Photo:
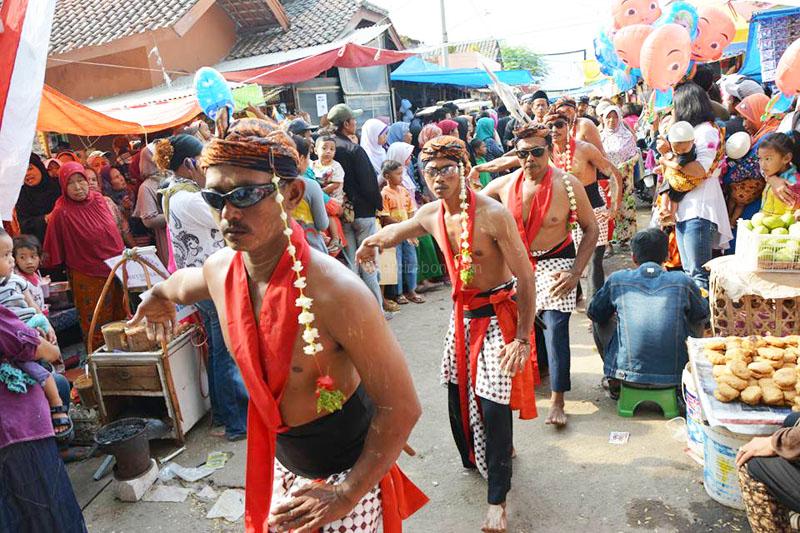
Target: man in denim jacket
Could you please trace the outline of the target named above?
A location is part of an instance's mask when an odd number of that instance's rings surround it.
[[[682,371],[688,360],[686,340],[688,336],[700,336],[703,326],[709,315],[708,303],[690,277],[681,271],[668,272],[661,266],[668,256],[668,237],[659,229],[647,229],[636,234],[630,243],[636,268],[613,273],[591,301],[587,313],[594,324],[595,338],[604,361],[604,375],[608,378],[613,390],[614,381],[618,380],[644,386],[671,386],[680,384]]]

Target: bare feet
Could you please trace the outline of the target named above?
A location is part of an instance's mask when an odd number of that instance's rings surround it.
[[[564,409],[564,393],[553,392],[551,398],[551,406],[549,414],[545,424],[554,425],[559,429],[567,425],[567,418]]]
[[[485,520],[481,529],[482,533],[505,533],[507,530],[507,519],[506,515],[505,504],[499,505],[489,505]]]

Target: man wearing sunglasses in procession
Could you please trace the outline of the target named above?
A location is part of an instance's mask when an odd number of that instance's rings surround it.
[[[342,532],[374,532],[382,521],[387,530],[400,531],[400,522],[428,501],[394,464],[422,410],[402,353],[373,296],[357,276],[333,258],[309,247],[301,227],[289,215],[303,198],[305,181],[298,178],[298,155],[291,137],[258,119],[241,119],[226,127],[218,125],[223,134],[205,146],[200,163],[205,176],[205,187],[201,192],[228,246],[210,256],[201,267],[182,268],[144,294],[132,324],[144,320],[159,338],[175,323],[175,303],[190,304],[211,299],[217,308],[225,341],[237,362],[250,395],[247,450],[245,525],[247,532],[288,531],[303,533],[320,530]]]
[[[535,309],[534,301],[535,289],[533,271],[512,217],[504,207],[488,197],[474,193],[466,186],[465,173],[470,169],[466,145],[456,137],[440,136],[425,144],[421,156],[426,183],[438,200],[422,206],[411,220],[388,226],[364,240],[357,254],[358,262],[367,269],[375,269],[378,250],[394,247],[404,240],[432,234],[442,250],[453,287],[454,309],[445,343],[442,365],[442,383],[448,387],[448,404],[452,434],[465,468],[476,468],[488,481],[488,509],[482,532],[497,533],[507,531],[505,504],[511,480],[512,438],[512,410],[519,410],[522,419],[535,418],[534,377],[536,371],[531,356],[531,338]]]
[[[576,289],[581,275],[593,253],[598,234],[598,227],[588,198],[580,180],[551,165],[553,143],[550,129],[542,124],[527,124],[515,132],[516,155],[523,169],[494,180],[481,192],[499,201],[509,210],[515,221],[515,226],[526,246],[525,256],[535,268],[536,290],[536,307],[545,329],[537,327],[536,344],[539,365],[549,367],[551,393],[551,407],[546,423],[561,427],[568,422],[564,410],[564,394],[571,389],[570,368],[569,319],[576,306]],[[572,226],[580,227],[583,232],[583,239],[577,249],[571,233]]]

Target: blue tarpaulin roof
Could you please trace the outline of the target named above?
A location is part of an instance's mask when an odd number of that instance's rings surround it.
[[[390,74],[391,81],[401,81],[415,83],[423,83],[460,86],[465,87],[485,87],[491,84],[491,80],[488,74],[482,69],[448,69],[436,64],[425,61],[417,55],[406,60]],[[523,70],[507,70],[494,72],[501,82],[511,85],[528,85],[535,82],[529,71]]]
[[[743,65],[739,72],[742,75],[756,80],[761,82],[761,58],[758,43],[758,23],[779,17],[796,16],[800,15],[800,7],[792,7],[790,8],[778,9],[755,13],[751,18],[746,51]]]

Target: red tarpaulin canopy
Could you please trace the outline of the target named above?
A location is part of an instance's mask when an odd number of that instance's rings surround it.
[[[286,63],[241,71],[226,72],[222,74],[227,80],[245,83],[256,83],[262,85],[276,85],[298,83],[312,79],[333,67],[348,68],[355,68],[390,64],[403,61],[416,54],[405,52],[401,52],[348,43],[340,48]]]

